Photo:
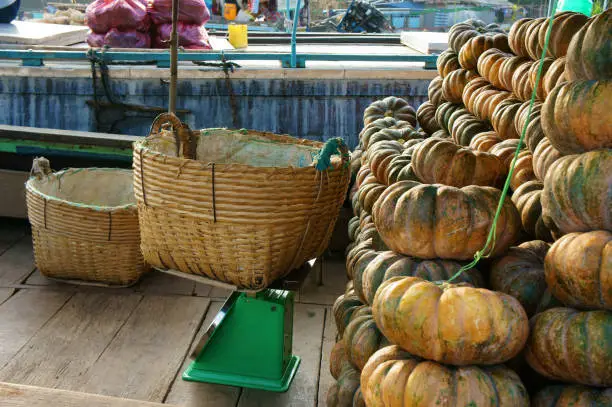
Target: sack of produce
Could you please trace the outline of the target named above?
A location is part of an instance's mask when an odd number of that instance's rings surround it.
[[[179,22],[198,25],[204,25],[210,18],[210,14],[208,9],[204,0],[179,0]],[[150,16],[155,24],[166,24],[172,22],[172,0],[149,0],[147,8]]]
[[[186,49],[212,49],[206,29],[201,25],[178,22],[177,29],[179,40],[179,46],[183,47]],[[156,27],[157,31],[154,41],[154,46],[157,48],[168,48],[170,43],[171,34],[172,28],[172,24],[163,24]]]
[[[92,32],[88,37],[87,41],[89,46],[94,47],[100,47],[107,46],[117,48],[150,48],[151,44],[151,39],[149,34],[134,30],[121,31],[114,28],[105,34],[99,34]]]
[[[95,32],[100,33],[107,33],[113,28],[125,31],[131,30],[146,31],[150,28],[150,19],[148,15],[145,3],[140,0],[96,0],[87,7],[85,20],[87,25]]]

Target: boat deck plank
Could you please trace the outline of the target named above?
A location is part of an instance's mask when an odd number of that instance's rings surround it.
[[[336,336],[337,332],[333,315],[331,308],[328,308],[326,312],[326,317],[323,336],[322,354],[319,374],[318,395],[318,406],[326,406],[326,398],[329,388],[335,379],[332,377],[329,366],[330,354],[333,347],[336,342]]]
[[[329,305],[330,300],[343,292],[346,281],[343,261],[339,259],[325,260],[322,286],[317,284],[314,271],[296,297],[293,351],[303,359],[292,386],[287,393],[274,393],[234,387],[183,381],[181,375],[191,361],[189,353],[230,292],[154,271],[133,287],[122,289],[70,285],[46,279],[34,266],[30,234],[25,221],[14,223],[0,219],[0,356],[0,381],[15,383],[21,386],[39,386],[14,391],[0,385],[0,405],[15,406],[36,406],[60,399],[65,406],[87,405],[94,407],[110,405],[131,406],[133,400],[165,403],[169,405],[198,407],[305,406],[323,406],[326,389],[329,385],[327,353],[333,344],[335,330]],[[83,392],[79,393],[58,392],[50,389]],[[107,400],[99,396],[121,397]]]

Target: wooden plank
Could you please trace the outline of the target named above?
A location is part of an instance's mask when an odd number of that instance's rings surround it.
[[[9,363],[41,328],[70,298],[71,293],[49,292],[42,292],[38,290],[22,290],[3,303],[0,307],[0,369]]]
[[[0,43],[35,45],[69,45],[84,41],[86,39],[89,28],[85,26],[61,25],[21,21],[14,21],[10,24],[4,24],[0,25]]]
[[[120,295],[116,296],[94,293],[77,293],[66,304],[27,344],[0,372],[0,380],[46,387],[56,387],[71,390],[78,389],[83,375],[101,355],[143,297],[136,295]],[[36,302],[46,291],[32,290],[38,294],[32,301]]]
[[[0,305],[4,303],[7,300],[14,294],[16,290],[12,288],[0,288]]]
[[[0,256],[2,254],[26,235],[27,227],[27,222],[20,219],[3,219],[2,224],[0,228]]]
[[[23,282],[35,268],[32,246],[31,236],[25,236],[0,256],[0,286],[6,286],[12,284],[18,284]]]
[[[123,399],[76,392],[15,384],[7,383],[0,383],[0,405],[7,407],[47,407],[51,406],[72,407],[173,407],[166,404],[152,403],[134,400]]]
[[[332,310],[327,307],[325,317],[325,324],[323,336],[323,340],[321,362],[319,373],[318,394],[318,407],[326,407],[326,398],[328,390],[335,380],[331,375],[329,365],[331,351],[336,342],[336,337],[337,331],[334,320]]]
[[[315,305],[295,304],[294,318],[293,349],[296,354],[302,358],[299,369],[289,390],[285,393],[276,393],[244,388],[238,404],[239,407],[263,406],[270,407],[278,406],[307,407],[315,407],[317,400],[317,378],[320,366],[325,307]]]
[[[204,321],[200,330],[196,336],[189,353],[182,366],[178,372],[170,391],[165,402],[186,407],[234,407],[240,394],[240,388],[231,386],[218,385],[214,384],[190,382],[182,380],[182,374],[192,361],[189,356],[199,340],[223,304],[222,302],[212,302],[209,308]]]
[[[27,218],[27,211],[25,199],[25,183],[29,176],[28,172],[0,169],[0,191],[2,191],[2,198],[0,201],[0,216],[4,217],[21,218]]]
[[[300,291],[300,295],[299,302],[323,305],[333,305],[337,297],[344,292],[348,280],[346,276],[345,265],[344,260],[338,257],[329,259],[325,259],[322,264],[322,269],[323,276],[322,281],[323,285],[318,285],[316,279],[317,270],[314,270],[309,274]]]
[[[127,322],[98,360],[91,367],[84,376],[79,391],[157,402],[163,401],[184,359],[204,316],[210,300],[200,297],[170,296],[146,296],[138,306]]]
[[[143,276],[141,280],[135,288],[136,291],[142,292],[148,294],[159,294],[168,295],[166,294],[193,296],[195,289],[195,282],[191,280],[167,274],[155,270]]]

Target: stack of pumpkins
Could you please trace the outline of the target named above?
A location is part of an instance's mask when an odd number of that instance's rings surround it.
[[[535,104],[530,114],[529,104],[546,38],[549,19],[524,19],[516,22],[508,35],[473,20],[454,26],[449,35],[450,47],[438,60],[439,76],[430,83],[428,100],[415,112],[421,129],[415,131],[414,111],[400,98],[387,98],[366,108],[358,152],[354,156],[355,183],[351,193],[354,216],[348,227],[352,243],[347,250],[347,272],[351,282],[333,306],[339,337],[331,358],[331,373],[337,380],[328,393],[328,406],[411,406],[415,405],[528,406],[530,399],[521,377],[532,392],[532,407],[612,405],[612,249],[612,110],[604,109],[605,100],[612,100],[612,9],[590,18],[569,11],[555,15]],[[493,245],[478,268],[487,272],[488,291],[478,270],[459,270],[484,246],[493,223],[503,183],[510,169],[524,127],[526,147],[520,152],[511,181],[511,198],[505,199],[493,233]]]

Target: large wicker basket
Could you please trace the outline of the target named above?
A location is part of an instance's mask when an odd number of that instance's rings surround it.
[[[134,190],[138,204],[143,256],[152,266],[200,275],[247,289],[262,289],[306,261],[322,254],[328,243],[348,186],[349,176],[347,151],[343,143],[339,143],[343,154],[330,156],[330,164],[327,170],[319,171],[312,165],[319,162],[314,156],[323,147],[321,143],[257,131],[217,129],[192,131],[172,114],[162,114],[154,121],[149,137],[134,144]]]
[[[29,220],[32,226],[33,244],[36,264],[41,273],[47,277],[79,283],[127,286],[135,283],[146,270],[140,248],[140,240],[137,211],[133,193],[133,176],[131,170],[93,168],[89,169],[69,169],[51,173],[46,159],[35,159],[32,175],[26,184],[26,196]]]

